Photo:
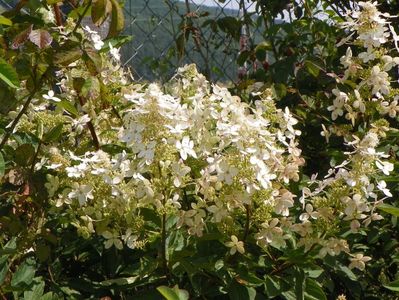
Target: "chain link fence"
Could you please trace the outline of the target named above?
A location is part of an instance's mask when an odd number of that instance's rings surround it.
[[[125,27],[123,35],[132,36],[132,40],[123,46],[121,51],[123,64],[131,69],[133,75],[136,80],[167,80],[175,71],[179,67],[189,63],[195,63],[201,72],[214,81],[237,82],[239,68],[236,62],[243,40],[235,39],[230,35],[226,35],[219,29],[215,29],[216,21],[228,17],[236,18],[244,15],[249,11],[253,11],[255,6],[254,2],[247,0],[227,0],[223,1],[213,0],[127,0],[124,5]],[[10,0],[0,0],[0,6],[4,9],[11,9],[16,1]],[[93,28],[105,37],[107,30],[107,22],[100,28]],[[82,22],[86,25],[92,25],[89,16]],[[241,34],[246,35],[248,31],[243,29]]]
[[[216,0],[130,0],[125,3],[124,11],[126,20],[124,34],[132,36],[133,40],[122,48],[122,58],[125,65],[130,67],[136,80],[165,80],[180,66],[189,63],[196,63],[200,71],[215,81],[237,81],[238,75],[238,68],[236,61],[240,48],[240,44],[238,40],[227,36],[219,30],[214,30],[215,21],[227,17],[239,17],[243,12],[254,9],[254,4],[245,0],[227,0],[223,3]]]

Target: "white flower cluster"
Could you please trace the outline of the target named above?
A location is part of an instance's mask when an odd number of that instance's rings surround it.
[[[161,234],[150,230],[144,224],[148,215],[168,223],[168,230],[181,230],[192,236],[201,236],[212,230],[219,230],[224,237],[223,244],[230,249],[230,254],[245,253],[247,236],[264,248],[271,246],[280,249],[292,244],[308,251],[316,246],[320,257],[350,252],[350,244],[339,234],[343,227],[357,233],[373,221],[383,218],[374,210],[382,200],[393,195],[380,175],[388,175],[393,169],[393,165],[377,147],[385,133],[384,126],[365,127],[363,132],[341,134],[351,151],[346,154],[346,160],[333,168],[325,178],[319,180],[314,176],[298,201],[289,188],[290,182],[300,180],[299,169],[304,163],[297,139],[301,132],[294,128],[298,122],[287,108],[277,110],[270,88],[253,94],[255,101],[249,105],[223,87],[212,85],[191,65],[180,68],[171,81],[161,87],[156,84],[140,85],[128,84],[126,75],[119,64],[119,52],[109,44],[113,56],[95,77],[79,63],[74,63],[59,74],[64,77],[60,84],[62,93],[56,95],[51,89],[42,97],[58,108],[53,112],[28,112],[27,117],[35,122],[45,115],[56,124],[65,122],[72,133],[63,140],[65,148],[51,148],[41,165],[49,171],[45,185],[55,210],[68,210],[73,224],[81,235],[87,237],[93,234],[103,237],[105,248],[139,248]],[[378,47],[389,37],[384,14],[377,13],[375,3],[360,3],[362,11],[352,13],[346,26],[361,36],[359,44],[367,49],[354,58],[351,47],[340,60],[346,71],[340,85],[332,91],[334,98],[329,108],[332,121],[345,116],[353,125],[369,113],[369,107],[376,107],[379,112],[394,117],[399,111],[398,101],[391,90],[389,71],[399,63],[399,58],[389,56]],[[103,150],[78,154],[68,150],[82,142],[90,145],[89,124],[96,133]],[[352,255],[350,266],[363,269],[369,258],[359,253]],[[74,103],[79,115],[73,116],[60,106],[66,102]],[[104,46],[96,33],[86,29],[98,50]],[[323,125],[323,135],[328,139],[339,131]],[[80,91],[74,80],[91,79]],[[340,88],[352,79],[357,88]],[[100,109],[96,109],[96,102],[107,101]],[[85,102],[76,101],[83,93]],[[27,130],[33,126],[25,121]],[[374,63],[370,68],[365,63]],[[104,152],[113,147],[113,151]]]
[[[114,245],[119,249],[127,231],[138,227],[136,220],[143,208],[154,210],[158,215],[173,214],[179,216],[176,227],[187,228],[188,234],[202,236],[209,221],[222,227],[230,223],[229,236],[234,236],[235,230],[242,230],[238,219],[246,217],[246,209],[258,210],[260,231],[257,237],[260,245],[266,245],[271,238],[264,238],[263,222],[269,222],[271,216],[287,218],[294,203],[295,196],[286,187],[289,181],[299,181],[299,167],[304,163],[295,138],[301,133],[293,128],[297,121],[288,110],[276,109],[269,89],[259,96],[254,108],[229,93],[227,89],[216,85],[211,87],[202,75],[198,73],[193,64],[180,69],[166,88],[171,94],[163,93],[156,83],[140,88],[134,86],[124,94],[123,126],[114,129],[127,151],[111,157],[103,151],[91,152],[78,156],[71,152],[66,153],[67,162],[60,167],[58,177],[52,176],[46,186],[54,199],[56,206],[68,206],[83,217],[75,225],[86,233],[94,230],[105,238],[107,247]],[[234,244],[226,243],[242,254],[244,247],[233,239]],[[134,246],[147,235],[136,233]],[[51,183],[56,182],[57,188]]]
[[[151,84],[145,91],[126,94],[126,99],[135,106],[124,114],[124,126],[120,133],[120,137],[132,150],[137,161],[136,168],[133,172],[147,175],[146,184],[154,193],[153,206],[168,204],[168,195],[175,195],[173,202],[175,207],[185,207],[189,208],[181,211],[179,226],[187,225],[191,234],[202,235],[208,214],[214,222],[220,222],[231,216],[234,211],[244,211],[244,205],[250,205],[266,190],[271,196],[263,200],[275,213],[285,216],[289,214],[288,208],[293,206],[293,195],[283,188],[283,184],[299,178],[298,169],[303,163],[295,138],[300,133],[292,127],[297,122],[287,109],[283,111],[276,109],[270,96],[257,101],[254,109],[229,93],[227,89],[214,85],[211,92],[203,76],[197,73],[194,64],[180,69],[167,88],[172,91],[172,95],[162,93],[157,85]],[[190,190],[199,201],[185,203],[183,190]],[[159,179],[165,184],[161,190],[156,186]]]
[[[376,207],[385,199],[393,196],[382,177],[393,171],[394,165],[386,159],[390,157],[378,149],[381,138],[385,137],[388,130],[389,122],[383,119],[378,119],[382,113],[394,118],[399,110],[397,91],[391,87],[391,79],[389,72],[399,64],[399,57],[390,57],[382,46],[386,43],[391,35],[396,35],[386,19],[390,15],[379,12],[377,8],[377,2],[359,2],[359,10],[349,12],[344,27],[354,32],[351,36],[355,35],[354,44],[367,50],[353,57],[352,47],[348,47],[346,53],[340,60],[345,70],[343,78],[338,81],[339,87],[332,90],[334,97],[332,104],[327,107],[333,122],[343,115],[353,126],[334,124],[327,129],[324,125],[321,133],[328,141],[333,134],[343,137],[346,145],[354,150],[346,153],[347,157],[341,164],[329,170],[329,174],[322,180],[312,180],[311,184],[317,185],[312,191],[308,188],[303,189],[303,195],[300,200],[303,204],[305,212],[300,217],[302,225],[294,225],[302,237],[299,243],[309,248],[316,244],[322,245],[319,256],[332,255],[337,255],[342,252],[349,252],[349,245],[343,240],[335,238],[334,232],[342,223],[347,222],[352,233],[360,232],[373,221],[379,220],[383,217],[376,212]],[[359,253],[352,256],[349,267],[363,270],[367,261],[372,259]]]
[[[357,41],[361,43],[368,50],[366,51],[371,52],[375,47],[379,47],[383,44],[387,42],[390,35],[389,32],[389,28],[386,27],[389,23],[385,20],[391,16],[387,13],[381,13],[377,8],[377,1],[373,2],[366,2],[360,1],[358,4],[359,8],[349,13],[347,20],[343,25],[353,31],[357,32]]]
[[[354,57],[352,48],[348,47],[346,53],[340,60],[345,69],[344,76],[338,83],[345,84],[350,80],[357,87],[349,93],[337,88],[333,90],[334,98],[332,105],[327,108],[331,113],[332,119],[335,120],[340,116],[344,116],[355,125],[355,121],[362,115],[372,114],[376,108],[379,113],[386,114],[393,118],[397,115],[399,109],[397,92],[391,86],[391,77],[388,73],[399,65],[399,57],[391,57],[388,53],[381,45],[386,44],[391,36],[395,38],[396,34],[393,28],[386,19],[391,17],[389,14],[379,12],[377,8],[377,2],[359,2],[359,9],[348,13],[347,20],[342,26],[354,32],[351,36],[356,35],[354,44],[366,49]]]

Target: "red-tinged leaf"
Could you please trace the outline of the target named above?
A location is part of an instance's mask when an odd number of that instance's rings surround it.
[[[9,183],[10,183],[13,185],[18,186],[22,185],[25,181],[25,177],[22,171],[18,169],[11,169],[7,175]]]
[[[17,49],[27,41],[30,34],[32,30],[33,25],[30,25],[28,28],[18,34],[14,39],[11,45],[12,50],[13,49]]]
[[[30,41],[37,45],[40,49],[46,48],[47,47],[51,45],[53,39],[52,38],[48,31],[40,29],[36,30],[33,30],[29,35],[29,37]]]
[[[23,186],[23,190],[21,194],[23,196],[29,196],[31,193],[31,188],[29,183],[25,183],[24,188]]]

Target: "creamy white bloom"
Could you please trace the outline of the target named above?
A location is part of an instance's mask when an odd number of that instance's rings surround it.
[[[108,231],[104,231],[102,234],[102,236],[106,239],[104,243],[105,249],[109,249],[110,248],[114,245],[118,250],[122,250],[123,249],[123,245],[121,240],[119,238],[119,234],[113,231],[113,232]]]
[[[288,216],[289,214],[289,208],[293,207],[294,205],[294,199],[292,198],[296,197],[296,196],[287,190],[280,190],[279,192],[280,196],[276,197],[275,200],[275,207],[274,209],[275,213],[279,214],[283,216]]]
[[[118,62],[120,61],[121,57],[120,52],[119,54],[120,48],[114,48],[110,42],[109,45],[110,50],[109,52],[114,59]]]
[[[83,185],[85,184],[80,185],[79,183],[75,182],[72,185],[72,190],[68,195],[68,197],[73,199],[77,199],[80,205],[81,206],[85,205],[87,201],[87,199],[94,199],[94,197],[92,193],[93,189],[91,185]]]
[[[245,250],[244,248],[244,244],[243,242],[238,240],[238,238],[234,235],[231,236],[231,241],[225,243],[226,246],[230,248],[230,254],[232,255],[236,253],[237,251],[242,254],[244,254]]]
[[[187,166],[186,166],[181,162],[173,162],[171,166],[174,177],[175,175],[173,182],[175,187],[180,187],[183,181],[184,176],[186,176],[191,170],[191,168]]]
[[[313,219],[317,219],[319,217],[319,213],[318,212],[313,210],[313,206],[309,203],[307,205],[306,203],[305,210],[306,212],[301,214],[299,217],[299,220],[303,222],[307,221],[309,218]]]
[[[236,167],[229,165],[226,161],[222,161],[218,164],[217,164],[216,168],[218,179],[218,180],[226,182],[228,185],[232,184],[233,182],[234,177],[239,173],[239,171]]]
[[[104,43],[101,38],[99,34],[95,31],[90,28],[89,26],[85,26],[84,28],[90,35],[90,37],[93,43],[94,48],[97,50],[99,50],[103,47]]]
[[[196,152],[194,150],[194,143],[188,136],[184,136],[182,140],[176,142],[176,146],[177,150],[179,150],[181,158],[184,160],[186,160],[188,156],[189,155],[195,158],[197,158]]]
[[[86,114],[77,119],[73,119],[72,122],[73,126],[78,134],[82,133],[84,126],[91,120],[89,116]]]
[[[387,161],[382,161],[378,160],[376,161],[376,165],[385,175],[389,175],[394,169],[394,165],[391,163]]]
[[[347,94],[337,89],[333,89],[332,91],[335,96],[336,96],[334,100],[333,101],[333,105],[332,105],[326,108],[330,111],[332,111],[332,120],[335,120],[339,117],[337,116],[342,116],[344,112],[343,109],[344,106],[348,99],[348,98]]]
[[[349,264],[349,268],[351,269],[356,268],[362,271],[364,270],[366,265],[364,264],[371,260],[371,257],[367,256],[365,256],[361,253],[358,253],[354,255],[352,256],[354,257],[350,258],[351,263]]]
[[[379,66],[377,65],[378,66],[373,66],[371,73],[369,77],[366,82],[372,87],[372,93],[375,95],[379,93],[386,95],[390,93],[390,85],[389,76],[387,72],[381,70]]]
[[[389,103],[388,101],[382,101],[381,104],[382,109],[384,114],[388,114],[391,118],[395,118],[396,117],[398,112],[399,112],[399,105],[398,100],[395,100]]]
[[[85,173],[86,169],[87,171],[89,167],[87,163],[83,162],[79,164],[71,167],[67,167],[66,169],[68,177],[73,177],[78,178],[82,177]]]
[[[378,182],[377,187],[378,189],[384,193],[387,197],[391,197],[393,196],[389,189],[388,190],[387,185],[385,181],[383,180],[382,180]]]
[[[56,102],[61,102],[61,99],[57,97],[55,97],[55,94],[53,90],[49,90],[47,94],[43,94],[42,97],[45,99],[50,100]]]

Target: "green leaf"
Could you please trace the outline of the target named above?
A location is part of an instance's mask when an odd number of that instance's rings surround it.
[[[179,289],[176,285],[173,289],[166,286],[160,286],[156,288],[162,295],[165,299],[170,300],[187,300],[189,299],[189,295],[187,291]]]
[[[65,100],[63,100],[61,101],[56,103],[56,105],[62,108],[69,113],[75,117],[78,115],[78,112],[74,105],[69,101]]]
[[[266,50],[265,50],[261,48],[255,51],[255,53],[256,57],[258,61],[263,62],[266,58],[266,54],[267,54]]]
[[[96,98],[98,95],[99,90],[100,92],[100,84],[97,78],[98,77],[90,77],[86,79],[82,87],[81,91],[81,95],[86,98]]]
[[[280,281],[279,279],[274,277],[275,276],[266,276],[265,281],[266,292],[269,297],[275,297],[281,293],[281,288]]]
[[[398,279],[394,281],[389,283],[390,284],[382,285],[386,288],[392,291],[399,292],[399,279]]]
[[[40,262],[44,262],[49,258],[51,250],[49,246],[43,243],[38,243],[36,247],[36,255],[39,261]]]
[[[245,286],[238,283],[239,282],[234,281],[233,283],[229,285],[228,290],[228,294],[230,299],[233,300],[254,300],[256,296],[256,291],[254,288]]]
[[[244,281],[247,286],[259,286],[263,284],[264,284],[264,280],[263,280],[259,278],[254,274],[245,270],[243,270],[238,272],[240,281]]]
[[[381,210],[394,216],[399,216],[399,208],[388,204],[381,204],[376,207]]]
[[[320,71],[319,67],[312,62],[308,60],[305,61],[305,66],[307,70],[309,73],[310,74],[315,77],[319,77],[318,76],[320,72]]]
[[[338,267],[338,271],[345,277],[353,281],[357,281],[357,277],[356,276],[352,271],[352,270],[347,267],[348,266],[339,265]]]
[[[175,40],[176,46],[178,57],[180,59],[184,56],[184,52],[186,43],[186,39],[184,34],[180,34]]]
[[[76,47],[76,48],[69,49],[65,51],[58,52],[55,56],[54,61],[58,64],[64,66],[66,66],[74,62],[80,58],[82,57],[83,52],[80,48]]]
[[[115,144],[107,144],[105,145],[101,145],[101,150],[102,150],[110,154],[114,155],[120,153],[125,150],[127,149],[119,145]]]
[[[60,298],[54,295],[53,292],[49,292],[45,294],[39,299],[42,300],[53,300],[60,299]]]
[[[33,287],[32,291],[25,291],[24,294],[24,299],[35,300],[41,300],[43,295],[45,284],[43,281],[41,281]]]
[[[13,88],[18,88],[20,85],[19,78],[18,80],[18,75],[14,68],[5,61],[4,59],[0,58],[0,79],[4,81],[7,85]]]
[[[2,249],[0,249],[0,254],[1,256],[5,255],[7,256],[11,254],[14,254],[18,252],[17,250],[16,237],[12,237]]]
[[[123,30],[124,26],[124,16],[123,11],[120,5],[117,0],[110,0],[112,6],[111,21],[107,38],[113,37]]]
[[[277,83],[275,84],[274,84],[272,88],[273,88],[276,95],[279,99],[280,99],[286,96],[287,92],[287,87],[282,83]]]
[[[319,76],[320,71],[324,71],[325,67],[325,63],[321,58],[314,56],[313,56],[305,60],[304,64],[307,70],[312,76],[317,77]]]
[[[115,48],[119,48],[123,45],[131,41],[132,40],[132,36],[128,35],[130,36],[119,36],[112,38],[106,39],[105,38],[103,47],[98,51],[101,52],[109,52],[110,48],[109,44],[110,44]]]
[[[3,25],[12,26],[12,21],[9,19],[1,15],[0,16],[0,25]]]
[[[7,274],[9,265],[8,264],[8,256],[9,255],[0,257],[0,286],[1,286],[5,279]]]
[[[101,72],[102,62],[101,57],[97,51],[91,48],[86,48],[84,52],[84,54],[83,58],[85,62],[87,67],[91,73],[92,75],[96,75]]]
[[[81,93],[82,88],[85,83],[85,79],[81,77],[74,77],[73,80],[73,88],[79,93]]]
[[[18,147],[15,151],[15,161],[18,165],[22,166],[26,166],[30,165],[33,161],[33,160],[35,153],[35,149],[32,144],[22,144],[22,145]]]
[[[248,50],[243,50],[245,51],[242,51],[239,55],[237,59],[237,63],[239,66],[243,66],[244,64],[249,58],[251,54],[252,53]]]
[[[115,285],[119,286],[128,285],[135,283],[139,278],[140,280],[140,276],[132,276],[134,277],[129,277],[106,280],[99,283],[102,286],[108,286]]]
[[[308,278],[306,280],[305,299],[310,300],[327,300],[327,298],[324,292],[319,283],[318,284],[315,280]]]
[[[261,49],[268,51],[273,49],[271,43],[268,41],[264,41],[260,42],[255,48],[255,51],[257,51]]]
[[[241,28],[241,23],[237,18],[230,16],[226,16],[228,17],[224,17],[217,20],[217,23],[219,27],[223,32],[227,33],[233,37],[234,39],[239,40],[240,36]]]
[[[255,51],[256,57],[258,60],[262,62],[263,61],[266,59],[267,51],[272,50],[272,47],[270,43],[266,41],[263,41],[255,47]]]
[[[111,2],[108,0],[95,0],[92,2],[91,17],[93,22],[96,26],[100,26],[106,19],[108,15],[108,14],[112,8],[111,6]]]
[[[299,300],[303,300],[304,298],[305,279],[304,272],[302,269],[298,269],[295,273],[295,291],[296,299]]]
[[[27,259],[26,261],[19,266],[17,270],[14,274],[11,281],[11,287],[27,286],[31,284],[35,274],[35,270],[36,268],[34,260],[30,259]]]
[[[5,172],[5,162],[2,154],[0,151],[0,177],[4,176]]]
[[[43,138],[43,142],[47,143],[57,141],[61,135],[62,133],[63,128],[63,124],[59,124],[57,125],[51,129],[45,134]]]

